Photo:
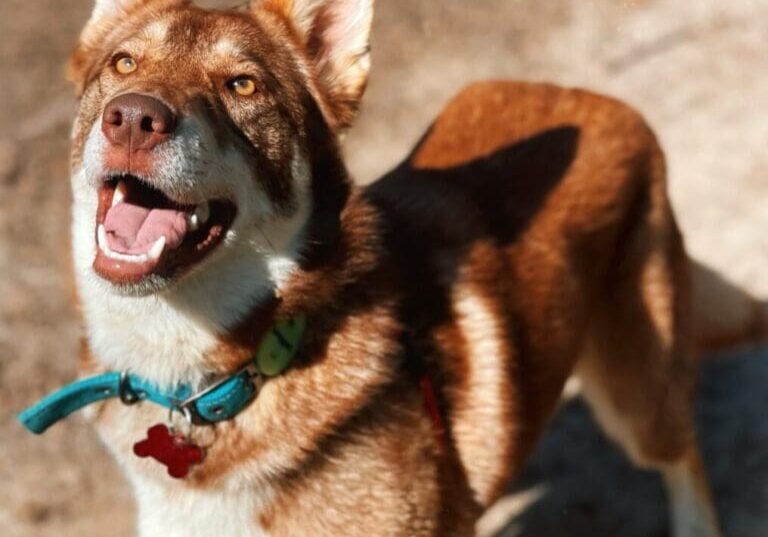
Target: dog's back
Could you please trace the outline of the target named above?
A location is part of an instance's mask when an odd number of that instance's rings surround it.
[[[556,405],[565,381],[573,371],[581,378],[586,397],[607,434],[619,442],[636,462],[677,474],[667,479],[673,496],[691,494],[697,516],[716,528],[691,426],[692,382],[690,265],[667,198],[663,155],[651,131],[639,115],[618,101],[581,91],[536,84],[490,82],[472,85],[451,102],[404,164],[367,190],[370,198],[387,214],[389,243],[398,260],[394,265],[407,268],[401,279],[409,288],[403,314],[416,337],[416,356],[423,356],[443,381],[452,432],[470,485],[481,503],[495,497],[508,475],[523,464]],[[685,520],[677,530],[686,535]]]
[[[638,214],[654,203],[665,203],[663,157],[653,135],[640,116],[621,102],[579,90],[570,90],[548,85],[505,82],[484,82],[469,87],[453,99],[404,163],[369,189],[373,196],[395,211],[403,221],[419,224],[425,248],[436,238],[440,245],[446,238],[476,240],[480,234],[504,246],[513,246],[520,253],[537,233],[549,233],[548,250],[560,249],[550,240],[567,229],[569,241],[587,242],[593,256],[588,261],[589,274],[594,274],[599,262],[603,273],[613,264],[610,255],[616,248],[616,242]],[[578,256],[582,250],[569,244],[569,250]],[[648,198],[651,182],[655,191],[653,200]]]

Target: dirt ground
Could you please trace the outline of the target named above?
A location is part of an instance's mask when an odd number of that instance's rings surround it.
[[[373,36],[374,62],[371,84],[360,119],[345,143],[351,169],[360,182],[372,181],[403,157],[448,98],[467,82],[486,77],[543,80],[586,87],[621,97],[641,110],[658,132],[669,157],[671,195],[692,254],[752,291],[768,297],[768,120],[768,0],[578,0],[440,0],[380,0]],[[127,485],[91,431],[75,419],[59,425],[39,439],[22,431],[13,418],[17,411],[74,376],[79,329],[67,273],[68,183],[68,130],[74,102],[62,74],[65,58],[91,8],[91,0],[0,0],[0,427],[0,534],[6,537],[132,536],[133,505]],[[664,501],[658,477],[634,470],[596,430],[579,400],[566,404],[526,471],[481,524],[481,535],[540,537],[665,537]],[[702,377],[699,425],[719,507],[728,537],[766,537],[768,527],[768,349],[729,354],[706,362]]]

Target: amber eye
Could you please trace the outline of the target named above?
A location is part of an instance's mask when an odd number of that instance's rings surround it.
[[[132,57],[128,56],[122,56],[115,61],[115,68],[117,72],[124,75],[132,73],[137,70],[137,63]]]
[[[242,77],[233,80],[229,82],[229,87],[238,94],[242,96],[250,96],[254,94],[256,89],[256,85],[254,81],[249,78]]]

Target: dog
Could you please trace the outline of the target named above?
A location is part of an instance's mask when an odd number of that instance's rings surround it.
[[[135,488],[141,537],[280,536],[470,536],[479,517],[522,467],[557,407],[565,381],[574,374],[600,425],[637,465],[660,471],[669,493],[674,537],[717,537],[720,533],[692,423],[696,339],[742,339],[765,328],[755,302],[740,296],[732,320],[711,330],[696,323],[697,305],[713,299],[717,285],[695,285],[700,271],[689,261],[667,197],[663,155],[652,132],[638,114],[620,102],[583,91],[546,85],[493,81],[472,85],[451,101],[403,164],[367,188],[353,187],[340,151],[340,139],[356,115],[370,68],[369,34],[374,0],[255,0],[243,9],[205,10],[182,0],[98,0],[71,59],[70,76],[78,88],[79,106],[72,136],[73,251],[76,285],[84,321],[82,376],[107,375],[87,413]]]

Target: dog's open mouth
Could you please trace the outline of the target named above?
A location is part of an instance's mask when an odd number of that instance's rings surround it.
[[[194,205],[184,205],[175,202],[159,190],[133,176],[118,176],[104,181],[99,190],[96,220],[97,238],[97,252],[93,268],[101,276],[113,282],[124,284],[137,283],[152,275],[170,277],[200,261],[218,245],[224,237],[235,216],[235,206],[230,202],[222,200],[210,200]]]

